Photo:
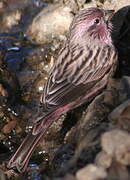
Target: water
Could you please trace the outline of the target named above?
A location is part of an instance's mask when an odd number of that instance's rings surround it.
[[[28,169],[28,180],[42,180],[40,172],[40,169],[37,163],[30,163]]]

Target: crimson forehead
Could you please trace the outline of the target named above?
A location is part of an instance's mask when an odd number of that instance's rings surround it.
[[[103,17],[105,14],[104,10],[96,8],[92,7],[94,8],[90,8],[86,9],[80,11],[79,14],[76,15],[73,20],[70,27],[71,32],[76,30],[77,26],[87,21],[91,21],[93,19]]]
[[[89,9],[85,9],[81,11],[80,12],[76,17],[76,18],[78,21],[88,19],[92,20],[91,19],[103,17],[105,14],[103,10],[102,9],[94,8],[87,8]]]

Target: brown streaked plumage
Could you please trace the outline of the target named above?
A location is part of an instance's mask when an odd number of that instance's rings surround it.
[[[106,17],[109,13],[103,10],[95,8],[91,8],[80,11],[78,15],[76,15],[70,27],[68,38],[62,50],[60,51],[59,56],[54,66],[51,71],[47,82],[45,86],[42,98],[42,108],[39,108],[37,113],[31,117],[29,121],[33,126],[32,132],[29,134],[27,136],[19,148],[9,162],[8,165],[9,168],[16,167],[20,171],[25,171],[28,161],[35,147],[47,129],[53,122],[56,119],[62,114],[84,103],[97,94],[106,86],[109,77],[113,75],[116,66],[117,60],[117,53],[113,45],[111,38],[112,25]]]

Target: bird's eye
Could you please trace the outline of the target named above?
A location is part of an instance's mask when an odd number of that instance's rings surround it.
[[[100,19],[96,18],[98,19],[95,19],[94,23],[97,24],[101,23],[100,22]]]

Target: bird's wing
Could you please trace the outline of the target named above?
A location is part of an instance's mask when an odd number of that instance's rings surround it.
[[[86,88],[92,88],[88,86],[91,84],[91,87],[92,86],[104,76],[110,69],[112,65],[112,59],[115,58],[116,54],[114,50],[112,48],[108,47],[105,49],[101,47],[95,47],[95,49],[91,49],[91,48],[86,46],[86,47],[81,48],[77,47],[72,47],[74,48],[70,50],[68,47],[63,48],[60,55],[54,67],[51,72],[48,80],[45,86],[44,93],[42,99],[42,101],[46,108],[52,110],[56,108],[72,101],[77,97],[81,96],[83,92],[89,90]]]

